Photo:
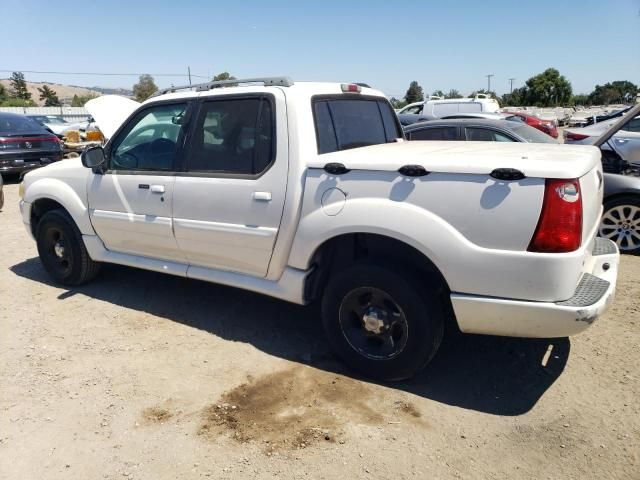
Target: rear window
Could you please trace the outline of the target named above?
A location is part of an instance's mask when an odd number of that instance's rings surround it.
[[[348,99],[340,98],[313,99],[314,116],[317,139],[318,153],[322,154],[342,150],[391,142],[403,137],[396,116],[388,102],[382,99],[374,98]]]
[[[30,118],[18,115],[0,115],[0,136],[13,136],[30,133],[45,134],[49,133],[37,122]]]
[[[557,144],[559,142],[552,137],[530,126],[523,123],[519,125],[512,127],[513,132],[524,138],[527,142],[534,143],[553,143]]]

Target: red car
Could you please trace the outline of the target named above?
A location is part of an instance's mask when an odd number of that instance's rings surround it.
[[[516,120],[510,117],[516,117],[520,120],[533,127],[549,135],[554,138],[558,139],[558,131],[556,125],[552,121],[542,120],[538,117],[521,112],[509,112],[509,120]]]

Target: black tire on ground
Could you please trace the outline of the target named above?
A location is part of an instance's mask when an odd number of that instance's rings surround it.
[[[629,195],[621,197],[605,202],[603,214],[599,229],[600,236],[607,238],[617,243],[618,247],[622,253],[633,254],[640,255],[640,196]]]
[[[39,256],[44,268],[56,282],[69,286],[76,286],[87,282],[96,276],[101,265],[90,258],[83,242],[81,234],[72,218],[62,209],[47,211],[40,220],[36,228],[36,239]]]
[[[338,272],[330,278],[322,299],[322,318],[326,334],[331,345],[348,366],[370,377],[386,381],[399,380],[411,377],[423,369],[435,354],[442,340],[444,329],[444,310],[437,287],[424,282],[416,275],[407,273],[407,268],[367,263],[358,263]]]

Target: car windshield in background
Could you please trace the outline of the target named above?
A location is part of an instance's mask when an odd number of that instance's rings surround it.
[[[533,143],[545,143],[556,144],[559,142],[552,137],[530,126],[523,123],[523,124],[511,127],[511,130],[523,138],[528,142]]]
[[[56,124],[67,124],[67,122],[63,119],[59,117],[51,116],[30,116],[27,118],[29,118],[41,123]]]
[[[389,104],[385,101],[377,99],[370,100],[366,99],[325,99],[314,101],[314,111],[319,154],[354,148],[391,142],[402,137],[395,115]]]
[[[0,136],[17,136],[25,134],[49,134],[38,122],[26,117],[18,115],[0,115]]]

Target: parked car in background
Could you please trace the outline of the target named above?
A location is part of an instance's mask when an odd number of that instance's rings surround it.
[[[605,171],[615,172],[627,168],[640,167],[640,116],[630,117],[624,125],[616,127],[619,122],[618,118],[582,128],[575,128],[564,130],[564,141],[568,144],[579,144],[592,145],[603,135],[611,130],[616,129],[609,140],[601,147]]]
[[[79,122],[68,122],[59,116],[53,115],[27,115],[27,117],[31,118],[47,128],[53,133],[60,137],[64,136],[65,132],[69,130],[74,130],[85,131],[91,120],[87,120]]]
[[[558,132],[556,124],[552,121],[547,120],[543,120],[533,115],[528,114],[520,111],[513,112],[507,112],[510,116],[510,120],[519,120],[547,134],[556,139],[558,138]]]
[[[605,172],[603,176],[604,185],[603,202],[604,206],[599,229],[599,235],[615,242],[622,252],[636,254],[640,253],[640,176]],[[490,141],[506,142],[511,141],[534,143],[556,143],[551,137],[523,123],[515,123],[507,121],[475,120],[438,120],[412,125],[404,128],[407,140],[445,140]]]
[[[52,134],[36,121],[23,115],[8,113],[0,113],[0,173],[11,174],[20,174],[26,171],[61,160],[63,156],[62,144],[56,135]]]
[[[405,114],[398,113],[397,115],[400,122],[402,126],[405,126],[420,122],[427,121],[436,119],[435,117],[426,115],[419,114],[403,113]]]
[[[473,98],[446,99],[434,100],[430,100],[409,104],[399,111],[398,114],[417,114],[441,118],[445,116],[461,113],[473,113],[488,112],[493,113],[498,112],[500,108],[498,102],[494,99],[483,95],[479,95]]]
[[[440,140],[463,141],[488,141],[511,142],[544,143],[557,144],[553,138],[522,122],[516,122],[505,120],[494,120],[466,118],[468,119],[443,119],[417,123],[404,128],[405,135],[408,140]]]
[[[591,116],[586,118],[585,126],[590,126],[602,122],[619,118],[629,111],[633,107],[625,107],[620,109],[619,109],[603,114]]]

